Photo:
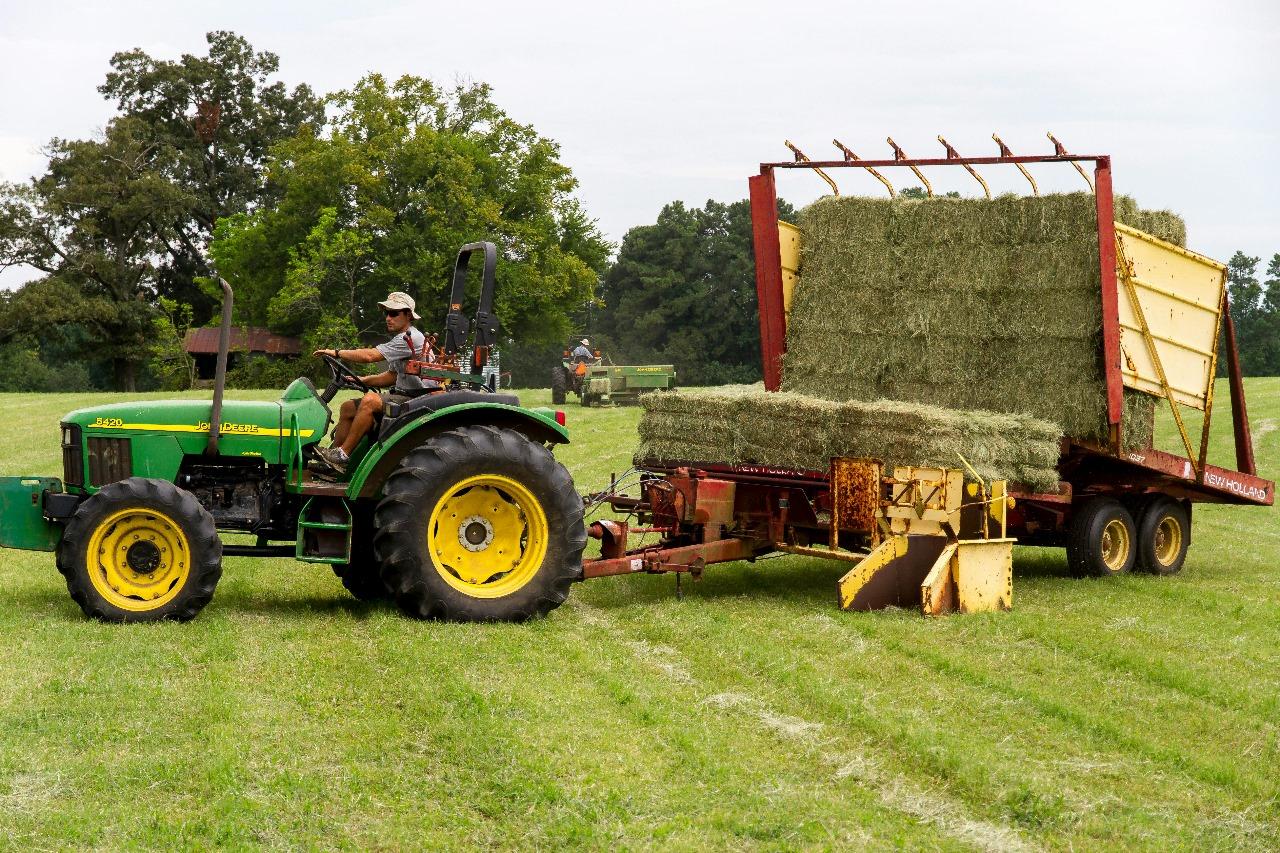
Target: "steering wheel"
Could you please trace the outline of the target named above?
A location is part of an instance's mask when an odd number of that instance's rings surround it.
[[[364,382],[362,378],[341,361],[327,354],[322,354],[321,357],[330,369],[332,376],[330,383],[319,397],[326,405],[331,401],[338,391],[345,388],[362,391],[374,390]]]

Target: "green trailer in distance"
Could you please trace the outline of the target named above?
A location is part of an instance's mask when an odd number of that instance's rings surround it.
[[[583,406],[598,405],[621,405],[638,403],[639,395],[655,391],[669,390],[675,387],[675,370],[673,365],[654,365],[638,366],[616,365],[588,365],[580,401]]]

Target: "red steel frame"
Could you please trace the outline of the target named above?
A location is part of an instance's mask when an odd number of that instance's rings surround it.
[[[1109,155],[1054,154],[1048,155],[818,161],[804,160],[762,163],[759,174],[748,178],[755,256],[762,362],[766,390],[777,391],[781,385],[781,360],[786,348],[786,330],[777,211],[776,169],[885,168],[889,167],[956,166],[1093,162],[1102,298],[1103,350],[1110,441],[1109,454],[1133,464],[1169,472],[1182,466],[1180,458],[1154,450],[1144,454],[1122,454],[1120,445],[1123,411],[1123,379],[1120,368],[1120,338],[1115,247],[1114,198]],[[1196,485],[1215,496],[1271,505],[1275,484],[1257,477],[1234,330],[1228,303],[1225,312],[1225,334],[1238,472],[1207,465],[1197,474]]]

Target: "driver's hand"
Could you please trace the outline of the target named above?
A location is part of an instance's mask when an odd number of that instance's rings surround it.
[[[332,356],[334,350],[330,349],[319,349],[313,352],[313,357]]]

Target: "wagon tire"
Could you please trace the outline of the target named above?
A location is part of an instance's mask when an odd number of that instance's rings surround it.
[[[70,595],[86,615],[103,621],[129,623],[165,620],[190,621],[211,601],[222,571],[222,546],[212,517],[191,494],[164,480],[134,477],[107,485],[81,504],[66,526],[56,554],[56,563],[67,584]]]
[[[1129,572],[1135,564],[1138,549],[1136,530],[1132,515],[1117,499],[1098,497],[1085,502],[1076,510],[1071,522],[1067,548],[1068,565],[1073,575],[1109,577]]]
[[[377,507],[374,546],[384,581],[402,612],[416,618],[461,621],[523,621],[544,615],[565,601],[572,583],[582,578],[582,555],[586,542],[582,503],[570,475],[546,447],[513,430],[470,425],[442,433],[408,454],[386,481],[383,498]]]
[[[1137,521],[1137,566],[1139,570],[1157,575],[1171,575],[1180,571],[1185,561],[1191,538],[1191,527],[1189,514],[1183,504],[1167,496],[1160,495],[1145,503]]]

